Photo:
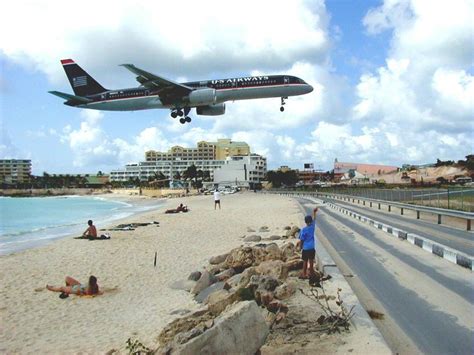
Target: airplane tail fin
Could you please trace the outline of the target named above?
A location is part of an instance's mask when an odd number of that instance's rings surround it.
[[[84,96],[96,94],[103,92],[108,90],[103,87],[91,76],[86,72],[78,65],[71,59],[62,59],[61,62],[74,92],[76,96]]]

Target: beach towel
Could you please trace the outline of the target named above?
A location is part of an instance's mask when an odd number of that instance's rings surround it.
[[[94,240],[106,240],[111,239],[110,235],[106,234],[102,234],[101,236],[96,238],[92,237],[88,237],[84,236],[74,237],[74,239],[86,239],[91,241]]]

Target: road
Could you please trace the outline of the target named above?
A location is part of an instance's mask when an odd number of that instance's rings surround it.
[[[350,211],[358,213],[376,220],[411,233],[414,233],[462,252],[470,256],[474,256],[474,231],[467,231],[454,228],[444,225],[439,225],[426,221],[414,219],[413,217],[403,216],[394,212],[390,213],[386,211],[376,209],[375,204],[373,208],[365,208],[360,205],[333,199],[324,199],[345,208]]]
[[[395,353],[420,352],[431,354],[470,354],[474,353],[473,340],[473,306],[474,284],[471,271],[458,266],[415,247],[410,244],[391,237],[381,231],[320,205],[321,211],[317,218],[317,230],[318,240],[325,244],[340,268],[344,269],[343,273],[350,276],[346,279],[351,285],[363,305],[376,304],[382,308],[376,310],[384,314],[384,319],[376,322],[387,342]],[[314,202],[306,199],[297,198],[308,215],[314,206]],[[398,333],[393,328],[400,329]],[[401,341],[404,337],[409,340]]]

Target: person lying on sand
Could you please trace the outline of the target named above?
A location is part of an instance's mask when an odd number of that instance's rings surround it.
[[[175,209],[169,209],[164,212],[167,213],[175,213],[184,212],[182,213],[188,212],[188,209],[186,205],[183,205],[182,203]]]
[[[98,295],[102,294],[97,283],[97,278],[92,275],[89,277],[89,281],[87,285],[81,283],[72,277],[66,276],[65,280],[66,286],[56,286],[46,285],[47,289],[54,292],[61,292],[60,298],[65,298],[69,296],[69,294],[74,294],[82,296],[87,295]]]
[[[88,222],[88,227],[84,232],[82,235],[83,237],[92,238],[97,238],[97,232],[96,228],[93,224],[93,222],[94,221],[90,220]]]

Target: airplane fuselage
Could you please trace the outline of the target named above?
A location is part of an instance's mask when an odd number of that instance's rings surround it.
[[[217,104],[229,101],[293,96],[305,94],[310,92],[314,89],[301,79],[293,76],[275,75],[271,76],[254,76],[224,79],[199,81],[183,83],[183,85],[193,88],[196,92],[203,89],[211,89],[215,90],[212,104]],[[165,103],[160,100],[160,90],[151,88],[141,87],[116,90],[110,90],[97,94],[85,96],[92,101],[85,103],[79,103],[72,100],[66,102],[66,104],[71,106],[92,109],[112,111],[129,111],[149,109],[170,108],[170,109],[187,106],[193,107],[206,106],[210,104],[209,102],[198,103],[188,102],[186,98]]]

